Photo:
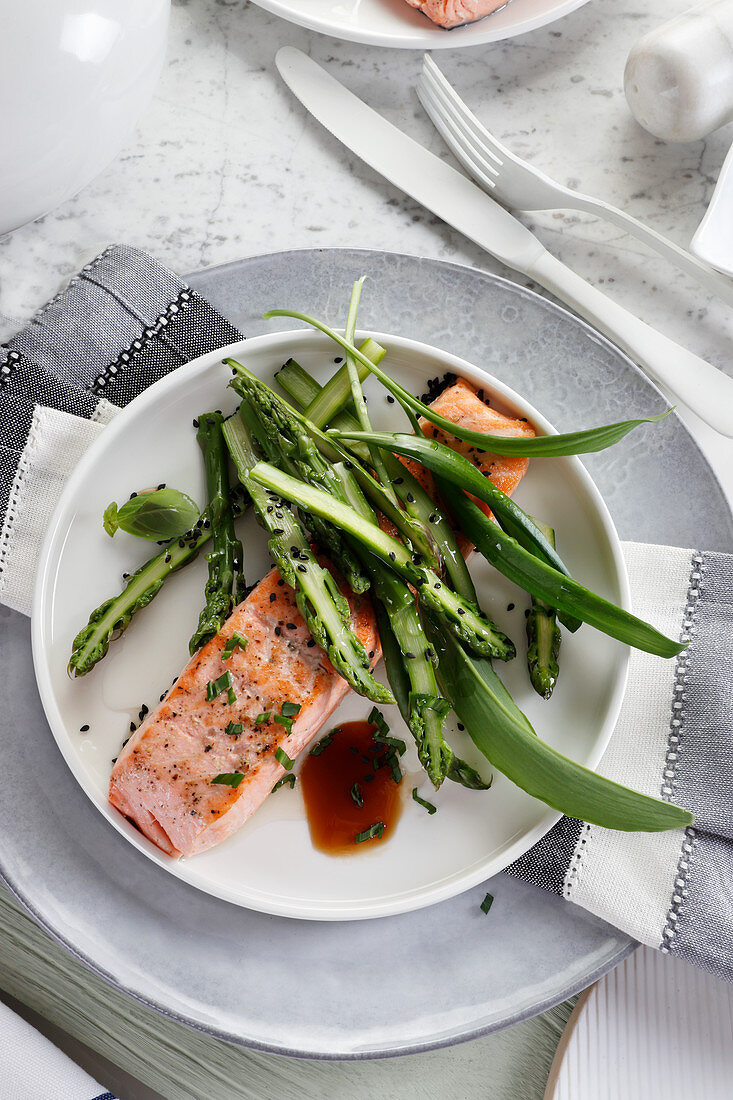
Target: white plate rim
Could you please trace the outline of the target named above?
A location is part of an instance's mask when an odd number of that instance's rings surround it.
[[[148,387],[118,414],[86,452],[68,480],[52,516],[39,557],[31,617],[31,640],[35,675],[44,711],[57,746],[78,784],[102,816],[137,849],[162,868],[193,887],[238,906],[278,916],[323,921],[361,920],[409,912],[452,898],[502,871],[541,839],[563,815],[548,807],[536,826],[502,849],[500,855],[477,865],[458,877],[436,886],[419,888],[375,903],[347,903],[341,908],[330,902],[324,907],[274,901],[256,891],[218,889],[187,874],[191,862],[170,860],[106,802],[99,801],[88,788],[53,691],[50,670],[45,658],[49,615],[53,597],[51,566],[63,529],[67,507],[101,451],[114,443],[129,421],[171,389],[186,385],[188,378],[204,372],[226,356],[267,348],[276,360],[294,340],[327,346],[327,338],[317,332],[300,328],[243,339],[190,361]],[[371,335],[377,342],[415,353],[428,353],[439,358],[445,370],[471,378],[519,410],[546,434],[558,434],[549,421],[520,394],[486,371],[461,358],[414,339],[364,329],[359,338]],[[630,610],[630,591],[625,562],[613,520],[596,485],[578,457],[562,459],[572,465],[593,501],[613,559],[622,607]],[[606,749],[620,712],[627,683],[630,648],[619,643],[619,667],[604,722],[584,765],[594,770]]]
[[[398,33],[371,32],[335,24],[327,19],[309,15],[308,10],[295,11],[290,0],[253,0],[256,5],[286,21],[313,31],[342,40],[388,48],[422,50],[460,49],[480,46],[517,37],[551,24],[585,5],[589,0],[557,0],[553,8],[524,19],[511,26],[490,25],[494,15],[505,9],[498,9],[481,20],[448,30],[438,27],[425,18],[425,29],[402,34]],[[522,0],[509,0],[507,7],[519,6]]]

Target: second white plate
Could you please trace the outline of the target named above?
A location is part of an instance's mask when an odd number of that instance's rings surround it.
[[[295,24],[345,40],[386,47],[428,50],[461,48],[491,43],[520,35],[554,22],[585,4],[588,0],[511,0],[503,7],[481,20],[448,31],[440,27],[402,0],[310,0],[305,4],[300,0],[254,0],[259,6]]]
[[[124,499],[135,488],[164,481],[204,500],[203,472],[191,420],[210,407],[230,411],[236,405],[221,358],[228,351],[267,381],[290,355],[323,381],[333,368],[334,346],[318,333],[299,331],[258,337],[196,360],[149,388],[117,417],[75,470],[54,516],[41,559],[33,618],[34,661],[41,695],[51,729],[72,772],[99,810],[131,843],[165,869],[208,893],[247,907],[293,917],[346,920],[404,912],[448,898],[502,870],[540,838],[560,816],[497,774],[489,792],[471,792],[448,782],[432,797],[440,812],[431,817],[407,797],[399,824],[390,842],[350,858],[331,858],[312,848],[300,793],[284,788],[271,797],[239,833],[208,853],[177,862],[164,855],[106,802],[110,766],[143,702],[152,707],[187,660],[187,640],[200,608],[206,566],[201,560],[169,581],[149,609],[139,614],[102,663],[82,680],[70,681],[65,671],[72,640],[92,608],[120,588],[121,576],[149,557],[150,548],[121,534],[111,542],[101,529],[101,514],[111,499]],[[625,685],[628,650],[588,627],[563,641],[561,682],[549,704],[532,692],[523,662],[525,595],[476,557],[471,564],[483,605],[518,644],[519,658],[500,669],[509,688],[542,737],[562,752],[591,767],[597,765],[615,724]],[[579,459],[535,460],[517,495],[524,508],[556,527],[560,551],[574,576],[605,596],[628,607],[627,583],[619,543],[606,507]],[[387,348],[389,373],[414,392],[423,392],[426,379],[450,371],[472,379],[487,390],[506,411],[529,418],[541,432],[553,429],[534,408],[495,378],[457,358],[409,339],[374,333]],[[243,521],[246,576],[255,581],[268,566],[264,537],[250,517]],[[373,421],[381,427],[402,426],[401,415],[374,382],[367,384]],[[332,724],[366,716],[372,704],[351,694],[334,715]],[[462,755],[486,771],[486,764],[449,718],[448,737]],[[404,791],[421,782],[416,757],[407,753]],[[410,738],[394,707],[384,709],[393,729]]]

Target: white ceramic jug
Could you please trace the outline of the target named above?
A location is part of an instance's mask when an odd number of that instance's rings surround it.
[[[0,0],[0,234],[6,233],[46,213],[84,187],[114,158],[151,96],[164,59],[170,0]]]

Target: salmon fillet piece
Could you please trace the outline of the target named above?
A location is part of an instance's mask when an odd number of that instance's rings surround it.
[[[310,742],[350,688],[314,641],[296,605],[294,592],[273,568],[231,615],[221,632],[192,658],[162,702],[147,717],[119,755],[110,778],[109,801],[163,851],[174,857],[193,855],[214,846],[239,829],[264,800],[285,770],[274,754],[280,747],[292,761]],[[373,608],[367,598],[354,595],[332,569],[350,605],[353,629],[376,665],[381,653]],[[227,690],[208,702],[207,684],[229,671],[237,702],[229,704]],[[276,720],[284,701],[301,706],[290,729]],[[235,648],[231,658],[222,660],[222,649],[235,632],[248,639],[246,649]],[[218,774],[238,772],[245,776],[236,789],[211,782]],[[226,733],[229,722],[242,726],[242,732]],[[270,717],[258,725],[256,717],[269,711]]]
[[[231,615],[221,632],[192,658],[162,702],[145,719],[119,755],[110,778],[109,801],[163,851],[174,857],[194,855],[218,844],[238,830],[263,802],[285,770],[274,754],[279,747],[293,761],[309,744],[350,689],[315,642],[298,610],[294,592],[273,568]],[[511,436],[535,436],[532,426],[491,409],[474,386],[460,378],[432,402],[432,407],[448,419],[479,431]],[[423,431],[469,457],[504,492],[511,493],[528,469],[528,459],[503,457],[480,452],[422,420]],[[320,559],[332,571],[349,603],[353,627],[375,666],[382,654],[374,614],[369,598],[353,595],[325,558]],[[229,671],[237,699],[230,704],[225,690],[213,701],[207,700],[207,685]],[[411,460],[402,459],[433,497],[436,493],[431,473]],[[290,731],[275,719],[285,701],[301,706]],[[235,632],[249,640],[244,651],[236,647],[230,659],[222,660],[222,650]],[[245,776],[237,788],[210,782],[218,775],[239,771]],[[473,548],[461,533],[457,539],[464,555]],[[229,722],[242,725],[242,733],[225,733]],[[270,712],[270,718],[258,725],[256,716]],[[490,515],[488,506],[476,503]]]
[[[450,29],[467,23],[479,20],[505,5],[508,0],[407,0],[408,4],[414,8],[418,9],[436,24],[446,29]]]
[[[492,408],[483,400],[483,392],[465,379],[459,379],[445,390],[430,404],[432,409],[446,418],[469,429],[506,437],[534,437],[536,433],[528,422],[507,416]],[[421,417],[420,424],[427,438],[437,440],[467,458],[504,493],[510,496],[528,470],[529,458],[501,456],[480,450],[434,426],[431,422]],[[401,458],[403,463],[423,486],[432,499],[438,498],[432,474],[413,459]],[[473,549],[473,545],[461,532],[457,532],[457,542],[465,558]],[[471,497],[487,516],[492,516],[488,505]]]

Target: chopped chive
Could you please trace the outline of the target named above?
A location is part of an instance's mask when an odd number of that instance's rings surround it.
[[[271,712],[263,712],[258,714],[255,720],[255,724],[258,725],[262,724],[267,721],[271,717]]]
[[[279,779],[273,787],[271,793],[273,793],[283,786],[288,785],[292,791],[296,783],[296,776],[292,774],[287,774]]]
[[[234,704],[237,700],[237,696],[233,688],[231,686],[228,690],[227,698],[230,705]]]
[[[212,701],[226,689],[231,688],[232,681],[230,672],[227,671],[215,680],[207,682],[206,692],[207,700]]]
[[[273,721],[281,725],[286,729],[288,734],[292,733],[293,718],[280,714],[282,715],[275,715]]]
[[[221,653],[221,659],[226,660],[230,659],[236,647],[238,647],[244,652],[249,640],[237,632],[234,632],[227,641]]]
[[[243,732],[243,724],[230,721],[227,725],[225,729],[225,733],[232,736],[240,736]]]
[[[329,733],[319,740],[316,744],[310,751],[310,755],[319,756],[332,742],[334,738],[333,733]]]
[[[374,706],[368,717],[367,721],[371,724],[377,726],[377,731],[373,733],[373,740],[381,744],[387,745],[398,752],[401,757],[406,751],[406,743],[402,739],[389,736],[390,732],[390,728],[380,711]]]
[[[400,767],[398,755],[393,748],[387,755],[386,762],[389,765],[393,781],[397,784],[401,782],[403,775]]]
[[[412,799],[427,810],[428,814],[432,815],[437,812],[437,808],[430,802],[422,798],[418,794],[418,788],[416,787],[412,789]]]
[[[380,821],[371,826],[366,830],[357,834],[355,838],[355,843],[358,844],[374,838],[381,838],[384,831],[384,823]]]
[[[494,899],[492,893],[487,893],[484,898],[480,906],[481,911],[485,914],[488,913],[493,903]]]
[[[232,788],[236,789],[244,778],[244,774],[240,772],[236,771],[232,773],[222,773],[214,777],[211,781],[212,784],[217,784],[226,785]]]
[[[283,749],[278,746],[275,751],[275,757],[278,761],[286,770],[290,771],[294,765],[294,761],[285,753]]]
[[[363,806],[363,797],[360,790],[358,783],[354,783],[350,790],[350,795],[357,807],[362,808]]]
[[[281,710],[281,715],[291,717],[297,715],[301,709],[301,705],[286,700],[282,705]]]

